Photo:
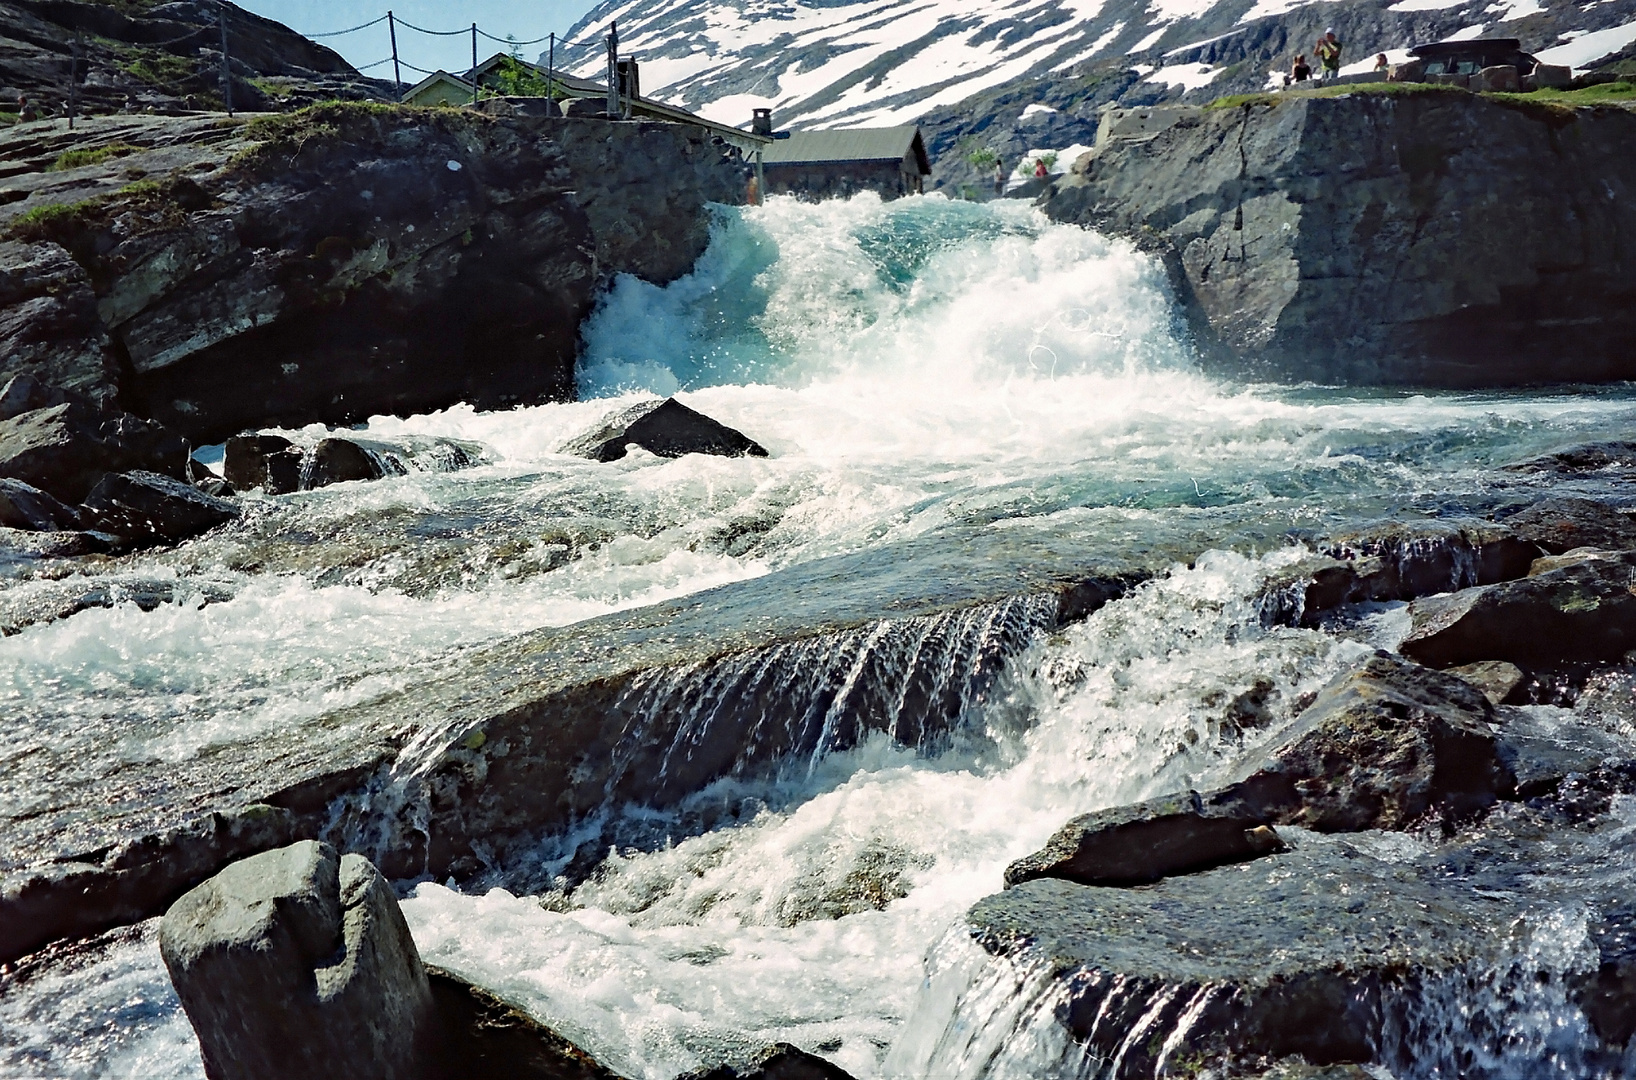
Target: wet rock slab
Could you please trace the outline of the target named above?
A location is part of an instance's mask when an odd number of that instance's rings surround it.
[[[1622,909],[1623,885],[1593,879],[1621,822],[1570,825],[1560,814],[1517,807],[1476,837],[1417,857],[1380,842],[1377,834],[1327,838],[1291,831],[1293,849],[1247,863],[1171,878],[1137,888],[1107,888],[1049,879],[1029,881],[979,902],[966,917],[972,935],[986,950],[1043,972],[1063,996],[1053,1014],[1077,1043],[1068,1051],[1087,1072],[1114,1078],[1153,1077],[1181,1061],[1250,1062],[1296,1056],[1313,1065],[1372,1062],[1399,1069],[1413,1061],[1414,1048],[1400,1037],[1439,1008],[1440,986],[1457,995],[1489,971],[1506,971],[1527,945],[1530,925],[1544,925],[1558,903],[1587,903],[1594,927]],[[1631,999],[1618,992],[1627,971],[1616,925],[1606,931],[1602,972],[1522,969],[1524,987],[1570,984],[1557,1002],[1565,1023],[1596,1026],[1598,1009],[1611,1033]],[[1589,1051],[1616,1060],[1617,1047]]]
[[[1399,648],[1404,655],[1429,666],[1448,667],[1483,661],[1507,661],[1528,670],[1548,670],[1567,664],[1615,660],[1636,646],[1636,593],[1632,576],[1636,571],[1636,552],[1625,553],[1587,561],[1520,580],[1419,600],[1410,606],[1413,627]]]
[[[908,745],[933,745],[994,686],[1007,658],[1062,620],[1082,617],[1176,557],[1172,549],[1149,551],[1147,563],[1097,559],[1074,530],[967,529],[854,555],[825,559],[663,604],[458,651],[426,667],[402,671],[400,684],[377,699],[176,761],[130,762],[110,775],[85,775],[46,745],[0,761],[0,785],[12,794],[0,814],[0,928],[0,958],[11,959],[63,936],[83,936],[151,914],[233,858],[303,838],[326,838],[370,855],[389,877],[471,875],[533,850],[538,838],[611,804],[670,805],[722,776],[769,777],[792,758],[849,746],[875,730]],[[263,814],[270,825],[251,840],[226,824]]]

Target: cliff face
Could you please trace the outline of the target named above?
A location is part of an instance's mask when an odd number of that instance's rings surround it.
[[[422,411],[465,401],[483,408],[571,397],[578,327],[602,281],[620,271],[663,283],[686,272],[708,242],[710,201],[729,202],[742,193],[741,163],[703,132],[679,125],[491,116],[380,106],[329,106],[245,124],[221,118],[98,118],[74,138],[78,151],[125,147],[102,161],[62,168],[67,132],[26,124],[0,137],[0,156],[29,160],[33,171],[10,178],[9,243],[0,246],[0,376],[26,371],[53,383],[112,398],[199,441],[214,441],[249,425],[351,422],[376,413]]]
[[[1141,239],[1165,256],[1204,353],[1219,366],[1255,376],[1334,383],[1490,386],[1636,378],[1636,208],[1636,114],[1619,108],[1573,109],[1492,100],[1460,91],[1404,93],[1368,92],[1329,97],[1300,94],[1197,112],[1145,141],[1114,141],[1085,156],[1043,201],[1049,216]]]
[[[234,103],[241,110],[257,111],[297,107],[329,99],[388,99],[392,83],[363,77],[332,50],[304,38],[279,23],[215,0],[11,0],[0,5],[0,104],[11,110],[20,94],[45,115],[66,116],[72,76],[79,114],[127,111],[169,112],[222,107],[220,18],[225,15]]]

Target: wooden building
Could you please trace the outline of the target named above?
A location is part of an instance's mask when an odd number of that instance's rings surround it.
[[[778,134],[761,152],[767,194],[793,194],[804,199],[843,197],[864,191],[876,191],[886,200],[924,192],[924,178],[932,172],[922,133],[916,125],[890,128],[796,131]]]
[[[501,95],[508,91],[502,73],[507,67],[520,68],[534,77],[530,80],[544,96],[546,86],[552,88],[552,95],[571,116],[606,116],[608,94],[606,84],[583,79],[498,53],[460,77],[440,70],[404,92],[402,100],[405,104],[425,106],[468,105],[473,101],[473,76],[485,95]],[[739,148],[748,159],[759,149],[771,143],[773,137],[715,122],[679,108],[640,95],[638,64],[633,58],[619,59],[621,118],[658,120],[699,126]]]

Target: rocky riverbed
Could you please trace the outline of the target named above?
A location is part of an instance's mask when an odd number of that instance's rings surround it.
[[[1571,1075],[1619,1076],[1628,1032],[1622,929],[1631,734],[1627,633],[1635,404],[1627,388],[1404,394],[1234,382],[1201,373],[1161,259],[1018,205],[980,207],[931,199],[720,210],[700,259],[668,284],[614,279],[580,330],[579,401],[267,427],[206,447],[151,445],[155,476],[230,504],[236,513],[184,543],[136,543],[109,528],[4,532],[0,692],[18,717],[0,752],[5,975],[0,975],[0,1071],[200,1076],[199,1051],[160,961],[154,917],[236,860],[311,839],[371,860],[394,886],[419,956],[490,995],[468,1011],[527,1014],[612,1074],[663,1080],[724,1065],[750,1076],[765,1048],[787,1042],[856,1077],[1295,1073],[1322,1066],[1499,1076],[1547,1055]],[[59,403],[34,402],[4,423],[82,419],[134,441],[148,423],[93,380]],[[100,478],[38,474],[67,513],[94,511]],[[678,453],[678,429],[718,453]]]

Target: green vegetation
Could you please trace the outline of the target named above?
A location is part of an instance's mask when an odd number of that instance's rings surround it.
[[[141,152],[143,148],[123,143],[118,143],[99,148],[67,151],[62,154],[48,167],[48,171],[63,171],[95,164]]]
[[[254,171],[263,167],[285,166],[310,146],[323,147],[342,141],[361,141],[377,138],[383,133],[383,124],[393,120],[413,119],[422,123],[436,116],[439,123],[469,125],[485,119],[479,114],[462,110],[448,110],[372,102],[328,101],[288,113],[257,117],[244,125],[244,136],[256,143],[236,154],[225,164],[232,171]]]
[[[966,135],[958,141],[956,149],[968,163],[979,169],[990,169],[1000,162],[999,154],[990,147],[981,144],[979,137],[975,135]]]
[[[1223,96],[1209,103],[1205,108],[1233,108],[1249,105],[1276,105],[1280,102],[1315,97],[1335,97],[1353,94],[1372,94],[1403,97],[1418,96],[1430,94],[1468,93],[1462,89],[1439,84],[1417,83],[1382,83],[1353,84]]]
[[[27,211],[12,222],[10,232],[13,237],[28,240],[39,240],[52,238],[53,234],[73,225],[88,217],[99,207],[101,200],[88,199],[73,203],[56,203],[43,205]]]
[[[555,88],[549,80],[542,76],[530,66],[514,57],[509,56],[502,59],[492,76],[494,82],[479,93],[486,92],[488,96],[544,97],[551,96]]]
[[[197,73],[194,63],[189,59],[156,49],[137,46],[117,45],[115,65],[122,71],[136,79],[159,88],[175,89],[177,84],[193,79]]]
[[[1577,90],[1565,90],[1545,89],[1523,94],[1493,94],[1484,96],[1516,102],[1551,103],[1570,106],[1622,105],[1636,104],[1636,83],[1621,81],[1596,85]]]
[[[162,190],[162,185],[159,181],[147,180],[137,180],[118,189],[116,195],[142,199],[146,200],[158,196]]]

